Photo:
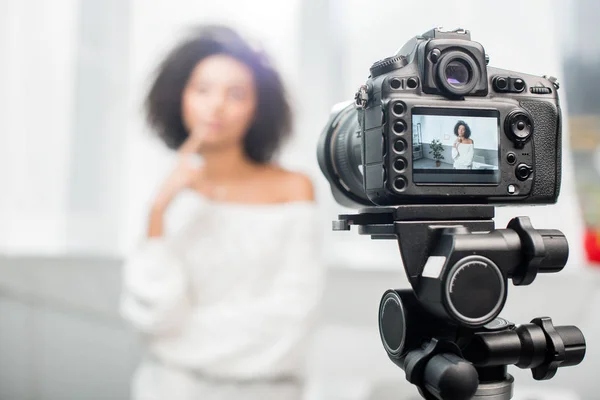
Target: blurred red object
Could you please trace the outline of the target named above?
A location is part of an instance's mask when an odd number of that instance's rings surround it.
[[[600,264],[600,231],[591,228],[587,228],[585,233],[584,242],[584,246],[586,251],[587,257],[589,262]]]

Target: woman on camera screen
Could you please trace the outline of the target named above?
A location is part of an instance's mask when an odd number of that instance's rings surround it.
[[[125,263],[121,313],[144,337],[144,359],[135,374],[132,391],[134,400],[233,399],[300,399],[302,392],[302,377],[307,338],[312,329],[323,283],[323,270],[318,253],[319,237],[315,222],[316,210],[311,181],[302,174],[285,170],[272,161],[291,128],[291,112],[280,77],[263,52],[252,47],[233,30],[220,26],[204,26],[175,48],[160,65],[146,100],[147,119],[165,145],[177,151],[177,164],[158,191],[149,213],[146,237]]]
[[[454,169],[472,169],[474,153],[474,142],[471,138],[470,140],[471,132],[470,128],[466,122],[459,120],[454,127],[454,133],[457,138],[452,149],[452,155],[454,162]]]

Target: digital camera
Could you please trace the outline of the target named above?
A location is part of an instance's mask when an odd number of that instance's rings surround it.
[[[320,138],[317,151],[320,168],[329,181],[336,201],[348,207],[413,204],[511,204],[516,202],[542,204],[555,203],[559,194],[561,170],[561,114],[557,92],[558,84],[553,77],[541,77],[487,66],[488,58],[481,44],[471,40],[470,32],[462,29],[451,31],[433,29],[408,41],[396,54],[372,64],[367,82],[356,92],[354,101],[336,105]]]

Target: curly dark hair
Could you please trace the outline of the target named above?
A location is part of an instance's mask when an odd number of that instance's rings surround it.
[[[454,128],[454,133],[458,138],[458,130],[461,125],[465,127],[465,132],[464,137],[468,139],[471,135],[471,131],[469,125],[465,122],[461,120],[459,120],[456,124]]]
[[[247,156],[252,160],[259,163],[266,163],[270,161],[290,133],[292,124],[292,112],[281,77],[262,51],[253,49],[235,30],[222,25],[204,25],[194,29],[193,34],[174,48],[160,64],[145,101],[146,118],[149,124],[168,147],[172,149],[178,149],[186,139],[189,133],[184,125],[181,111],[183,91],[193,70],[200,61],[212,55],[228,55],[243,63],[252,70],[257,90],[257,106],[253,123],[244,137],[244,149]]]

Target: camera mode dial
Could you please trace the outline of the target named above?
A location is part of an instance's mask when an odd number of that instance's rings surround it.
[[[385,74],[394,70],[399,69],[407,65],[407,59],[403,56],[392,56],[376,62],[370,67],[370,72],[372,78]]]

